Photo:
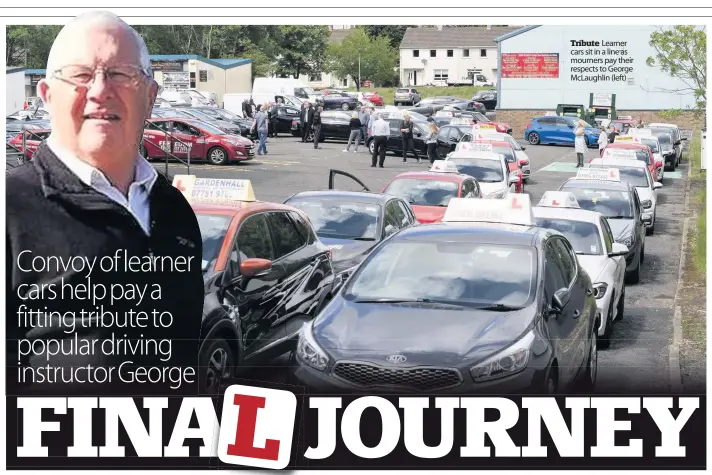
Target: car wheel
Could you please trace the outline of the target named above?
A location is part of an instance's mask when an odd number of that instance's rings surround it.
[[[218,394],[220,388],[221,382],[230,378],[233,374],[235,363],[235,357],[232,349],[224,339],[215,339],[207,342],[207,346],[201,351],[200,358],[200,380],[201,392],[205,392],[209,394]]]
[[[350,107],[348,103],[343,103],[341,107],[342,109],[342,110],[346,111],[350,109]]]
[[[593,391],[595,387],[597,378],[598,349],[597,340],[598,342],[597,333],[598,325],[594,324],[590,337],[591,347],[586,365],[586,369],[578,385],[579,389],[584,392],[589,393]]]
[[[212,164],[217,165],[224,165],[227,161],[227,152],[221,147],[213,147],[208,153],[208,159]]]
[[[368,144],[368,150],[372,156],[375,151],[375,140],[370,140]]]
[[[638,284],[640,280],[640,270],[643,258],[642,252],[638,263],[634,271],[627,273],[626,278],[627,282],[625,283],[634,284]]]
[[[307,141],[309,142],[313,142],[314,138],[314,130],[310,130],[307,135]]]
[[[613,307],[612,303],[614,300],[615,295],[612,295],[611,299],[611,303],[609,304],[609,308],[606,323],[606,328],[603,335],[598,338],[598,347],[602,349],[606,349],[610,347],[612,331],[613,331]]]
[[[538,134],[534,132],[530,132],[527,138],[528,142],[533,145],[536,145],[540,143],[540,138]]]
[[[620,321],[624,318],[625,306],[625,286],[623,286],[622,295],[621,293],[617,307],[617,312],[616,321]]]
[[[556,370],[557,370],[556,366],[553,366],[549,375],[547,378],[544,389],[545,394],[551,395],[555,395],[558,391],[557,375]]]
[[[145,158],[148,160],[151,160],[150,156],[149,158],[148,156],[146,147],[142,144],[140,147],[140,154]]]

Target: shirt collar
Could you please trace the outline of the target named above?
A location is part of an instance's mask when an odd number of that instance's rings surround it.
[[[85,184],[92,187],[99,184],[113,186],[103,173],[99,169],[80,159],[76,155],[59,144],[55,137],[51,134],[47,139],[47,145],[60,161]],[[157,179],[157,172],[142,155],[137,154],[134,178],[130,186],[138,185],[144,187],[148,193],[150,193]]]

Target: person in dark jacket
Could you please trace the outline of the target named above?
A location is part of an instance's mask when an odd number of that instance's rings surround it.
[[[245,98],[242,104],[242,110],[243,118],[248,118],[249,116],[248,112],[249,106],[249,104],[247,98]]]
[[[352,117],[349,124],[350,129],[350,133],[346,149],[343,150],[343,152],[349,152],[351,143],[355,140],[355,148],[354,152],[358,152],[358,149],[363,126],[359,117],[360,114],[356,112],[353,112]]]
[[[417,151],[414,146],[413,137],[413,129],[414,125],[409,114],[407,112],[403,114],[404,119],[401,123],[400,130],[402,134],[402,144],[403,162],[407,162],[407,155],[408,151],[412,151],[413,154],[417,160],[418,163],[420,163],[420,157]]]
[[[269,132],[268,137],[276,138],[278,135],[276,119],[278,110],[278,104],[272,103],[267,112],[268,116]]]
[[[314,141],[314,148],[319,150],[319,139],[320,141],[322,123],[321,118],[321,114],[323,111],[323,107],[319,106],[313,117]]]
[[[202,239],[197,219],[185,197],[138,154],[144,121],[150,114],[159,87],[151,76],[148,52],[142,39],[131,27],[111,13],[93,12],[74,19],[57,35],[47,60],[47,77],[38,83],[38,94],[51,112],[52,135],[37,148],[32,160],[7,173],[6,269],[7,395],[198,395],[199,347],[204,291],[202,272]],[[152,382],[140,383],[150,373]],[[96,69],[95,64],[117,65]]]
[[[302,142],[307,142],[308,135],[312,129],[314,117],[314,110],[312,104],[307,102],[304,109],[302,109],[300,116],[302,128]]]

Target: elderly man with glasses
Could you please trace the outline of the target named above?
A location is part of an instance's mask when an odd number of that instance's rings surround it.
[[[65,26],[56,38],[48,57],[47,77],[38,84],[39,95],[51,114],[52,135],[38,148],[31,161],[7,174],[7,268],[8,358],[18,374],[8,375],[8,393],[77,394],[196,394],[199,386],[198,354],[204,291],[202,271],[202,240],[197,218],[183,194],[161,175],[138,153],[146,118],[150,117],[158,87],[151,74],[147,49],[139,34],[113,14],[94,12],[80,16]],[[61,350],[42,352],[43,345]]]

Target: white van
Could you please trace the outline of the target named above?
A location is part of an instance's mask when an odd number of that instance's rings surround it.
[[[302,100],[308,100],[314,104],[320,96],[310,87],[303,85],[299,80],[286,78],[256,78],[254,82],[252,92],[253,96],[257,94],[283,95],[290,96],[294,96]]]
[[[233,113],[242,117],[242,104],[245,99],[249,101],[251,97],[255,104],[263,104],[267,102],[276,102],[280,97],[284,103],[301,111],[301,108],[303,101],[295,96],[285,95],[238,93],[228,93],[223,96],[223,108]]]

